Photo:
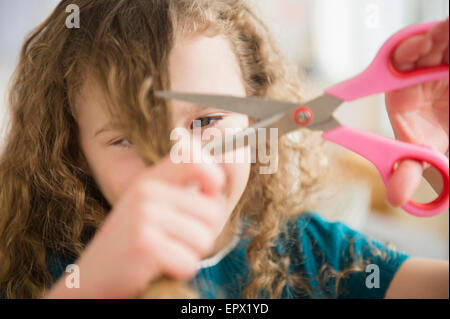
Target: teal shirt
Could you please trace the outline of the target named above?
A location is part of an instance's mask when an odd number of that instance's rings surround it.
[[[282,235],[276,248],[279,253],[289,254],[291,259],[290,266],[290,271],[304,274],[313,295],[299,295],[290,287],[285,287],[282,298],[383,298],[399,266],[410,256],[389,248],[382,243],[352,229],[340,222],[330,222],[325,220],[316,212],[305,212],[287,225],[289,233],[294,240],[287,242]],[[191,283],[204,298],[242,298],[242,293],[248,282],[249,269],[246,253],[250,239],[240,239],[237,245],[215,265],[201,269]],[[356,261],[361,259],[368,265],[375,265],[347,275],[340,280],[336,294],[336,276],[329,276],[324,280],[319,274],[322,267],[325,263],[338,272],[349,268]],[[49,261],[49,268],[56,281],[65,270],[65,266],[73,261],[60,259]],[[373,287],[377,282],[374,277],[378,275],[380,285]],[[367,279],[372,285],[366,285]],[[260,297],[265,297],[263,292]]]
[[[384,244],[352,229],[340,222],[331,222],[324,220],[317,212],[305,212],[293,222],[288,224],[288,228],[293,240],[288,242],[281,237],[276,248],[278,252],[290,254],[290,271],[303,274],[307,278],[312,295],[297,294],[292,288],[286,287],[281,298],[383,298],[391,281],[399,267],[409,256],[401,252],[389,248]],[[243,240],[215,266],[201,269],[198,274],[191,282],[204,298],[242,298],[242,291],[248,283],[248,266],[246,253],[250,239]],[[361,271],[351,273],[340,280],[336,295],[336,276],[330,276],[325,280],[319,276],[322,265],[327,264],[337,271],[348,269],[356,261],[361,260],[360,256],[364,262]],[[379,277],[378,288],[374,287],[375,278],[378,272]],[[375,264],[378,270],[374,271],[374,266],[365,267]],[[365,285],[368,279],[370,285]],[[259,296],[265,298],[264,293]]]

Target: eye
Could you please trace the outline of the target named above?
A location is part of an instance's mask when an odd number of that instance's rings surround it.
[[[211,125],[216,123],[216,121],[219,121],[223,119],[223,116],[221,115],[213,115],[215,116],[210,116],[198,118],[191,124],[190,128],[193,129],[198,127],[203,128]]]
[[[115,141],[117,142],[112,143],[112,145],[118,146],[126,149],[132,147],[132,143],[129,140],[125,139],[121,139],[119,140]]]

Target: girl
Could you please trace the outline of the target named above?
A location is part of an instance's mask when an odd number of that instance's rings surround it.
[[[315,212],[309,211],[326,181],[326,162],[320,146],[307,129],[280,140],[277,174],[260,176],[257,164],[174,164],[168,157],[170,129],[178,127],[192,130],[196,119],[202,128],[245,128],[252,120],[242,115],[200,107],[178,101],[169,102],[154,97],[154,90],[264,97],[300,102],[298,79],[286,67],[271,39],[267,29],[242,0],[64,0],[24,44],[10,96],[11,121],[0,164],[0,291],[6,298],[130,298],[139,296],[161,276],[190,282],[201,297],[337,298],[448,297],[448,262],[412,258],[341,224],[326,222]],[[386,94],[388,110],[397,138],[416,143],[429,143],[443,152],[448,150],[448,80],[418,86]],[[425,35],[412,37],[399,46],[394,57],[397,68],[402,71],[448,62],[448,20]],[[395,173],[388,190],[392,204],[402,205],[410,196],[422,173],[421,164],[404,161]],[[80,7],[80,28],[66,28],[66,9],[70,3]],[[66,268],[71,263],[79,268],[79,288],[68,288]],[[368,280],[367,265],[378,267],[378,278]],[[200,190],[190,187],[195,182]]]

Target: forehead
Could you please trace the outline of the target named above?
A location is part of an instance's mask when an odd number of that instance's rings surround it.
[[[228,40],[223,35],[219,35],[212,37],[198,35],[185,38],[178,42],[171,53],[169,69],[171,81],[171,90],[177,92],[189,92],[194,93],[245,96],[245,88],[243,84],[240,67],[237,59]],[[173,101],[172,104],[174,113],[183,108],[187,103],[180,101]]]
[[[211,37],[200,35],[194,35],[178,40],[170,55],[169,62],[169,74],[171,82],[171,91],[185,92],[245,96],[245,90],[238,61],[226,37],[219,35]],[[93,124],[106,121],[108,117],[105,106],[106,100],[98,84],[91,78],[87,78],[76,100],[75,107],[77,118]],[[171,105],[174,114],[179,115],[192,105],[182,101],[172,101]],[[88,121],[87,118],[96,118],[92,121]]]

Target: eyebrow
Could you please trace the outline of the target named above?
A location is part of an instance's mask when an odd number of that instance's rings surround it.
[[[108,122],[108,123],[101,127],[94,135],[94,137],[95,137],[107,131],[113,130],[113,129],[117,128],[117,125],[115,125],[112,123]]]
[[[215,111],[218,112],[229,113],[228,111],[219,109],[218,108],[206,107],[201,105],[193,104],[195,105],[190,105],[184,108],[183,115],[187,115],[186,114],[190,116],[197,113],[204,111],[206,113]]]

